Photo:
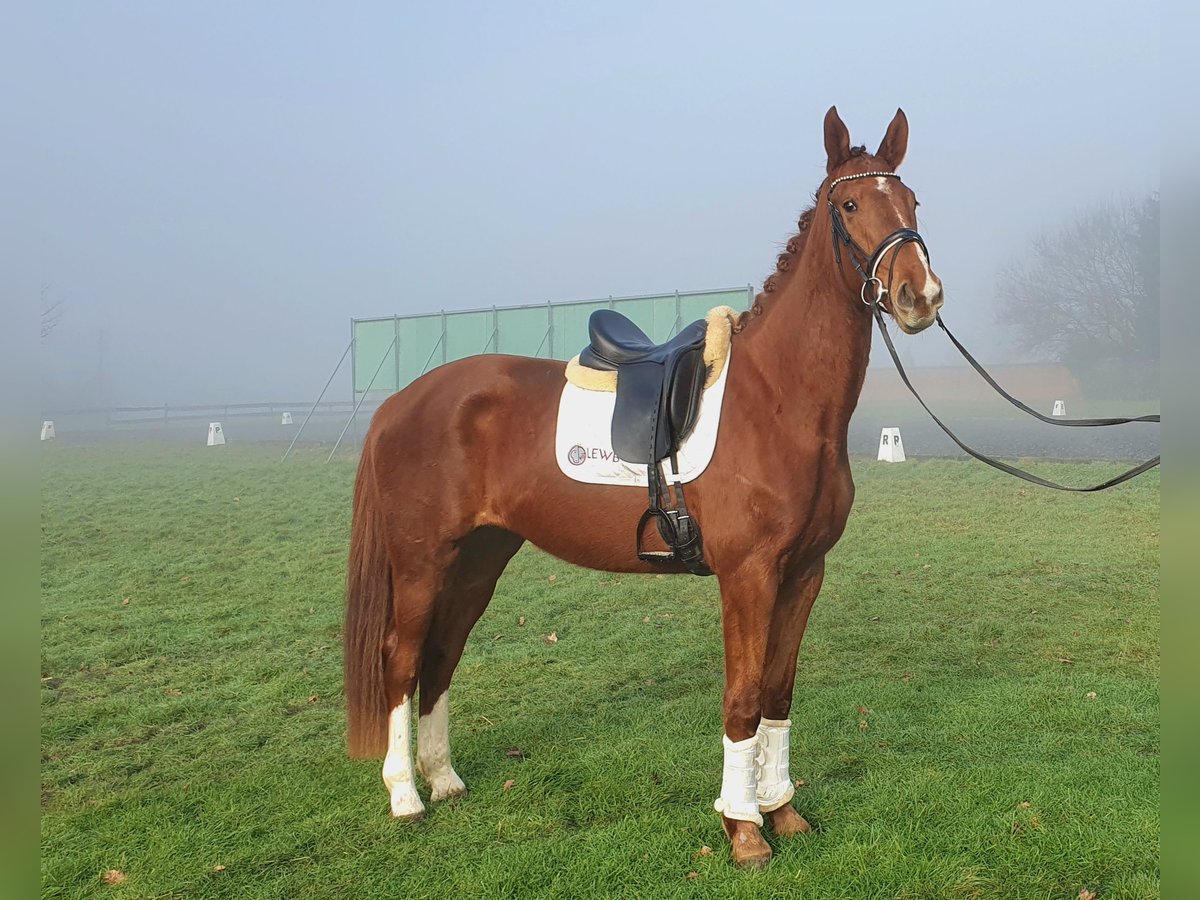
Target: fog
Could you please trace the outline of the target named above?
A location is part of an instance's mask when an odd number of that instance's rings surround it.
[[[821,116],[836,103],[854,141],[875,148],[898,105],[907,112],[912,133],[902,174],[921,199],[920,227],[947,292],[944,318],[986,363],[1037,358],[997,322],[998,277],[1043,233],[1057,230],[1096,204],[1157,190],[1159,149],[1157,5],[1109,2],[1058,5],[1020,2],[976,8],[957,3],[889,5],[740,4],[707,11],[696,4],[611,3],[594,5],[357,4],[352,11],[295,5],[214,6],[210,4],[24,5],[8,14],[13,50],[0,65],[14,93],[5,119],[4,290],[23,304],[60,303],[58,324],[41,347],[46,407],[314,399],[349,339],[349,318],[762,283],[824,172]],[[938,366],[954,359],[946,338],[933,329],[903,342],[908,362]],[[350,396],[348,376],[332,388],[341,400]],[[887,362],[877,339],[873,363]]]

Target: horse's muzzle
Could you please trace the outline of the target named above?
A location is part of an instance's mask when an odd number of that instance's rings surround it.
[[[895,292],[892,314],[902,331],[908,334],[916,334],[929,327],[935,321],[938,311],[944,303],[944,293],[939,282],[934,282],[935,289],[931,296],[919,295],[914,292],[909,282],[904,281]]]

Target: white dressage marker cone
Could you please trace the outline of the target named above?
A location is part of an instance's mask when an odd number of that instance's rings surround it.
[[[217,446],[225,444],[225,439],[222,427],[219,422],[213,422],[209,424],[208,433],[207,446]]]
[[[293,421],[292,414],[289,412],[283,412],[281,419],[281,425],[292,425]]]
[[[47,441],[55,438],[55,428],[53,420],[45,420],[42,424],[40,438],[41,441]]]
[[[1059,399],[1054,401],[1052,415],[1061,417],[1066,416],[1065,404],[1063,400]]]
[[[904,462],[905,458],[899,428],[893,427],[886,427],[882,429],[877,460],[891,462]]]

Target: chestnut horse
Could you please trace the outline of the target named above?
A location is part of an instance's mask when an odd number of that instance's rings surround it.
[[[871,342],[872,304],[878,304],[909,334],[930,326],[942,301],[942,290],[916,233],[915,194],[894,174],[907,152],[907,118],[898,110],[874,156],[851,144],[847,129],[833,107],[823,121],[828,174],[756,301],[735,327],[718,441],[709,466],[688,488],[688,505],[703,527],[704,553],[720,585],[725,662],[723,780],[717,807],[738,865],[765,866],[772,852],[759,830],[766,819],[778,836],[809,830],[792,805],[788,730],[798,649],[824,574],[824,557],[841,536],[855,495],[846,445],[848,425],[863,382]],[[634,529],[648,502],[644,488],[579,483],[562,474],[554,458],[556,416],[565,376],[562,361],[487,354],[449,363],[426,374],[379,406],[364,442],[354,493],[345,626],[345,674],[349,752],[353,757],[384,756],[383,773],[394,817],[416,820],[425,812],[414,781],[411,704],[419,692],[416,764],[435,802],[466,791],[450,762],[448,689],[469,633],[489,602],[503,569],[526,540],[573,565],[618,572],[684,572],[683,566],[640,562],[634,551]]]

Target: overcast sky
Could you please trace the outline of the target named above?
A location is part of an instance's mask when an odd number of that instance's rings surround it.
[[[1013,357],[994,325],[995,275],[1041,231],[1056,228],[1093,202],[1156,190],[1159,158],[1158,7],[1153,2],[852,4],[555,4],[173,3],[13,4],[0,26],[13,39],[0,70],[12,94],[1,151],[3,291],[34,305],[45,282],[64,304],[61,326],[42,351],[47,373],[59,386],[79,381],[81,398],[97,394],[101,329],[104,333],[104,400],[117,404],[314,398],[348,340],[350,317],[761,283],[823,174],[822,115],[835,102],[856,141],[875,149],[897,105],[908,113],[912,137],[902,174],[921,199],[921,228],[946,287],[946,322],[988,361]],[[908,343],[918,363],[950,361],[936,328]]]

